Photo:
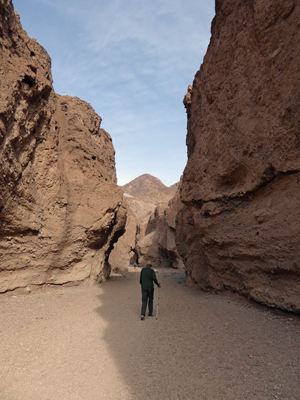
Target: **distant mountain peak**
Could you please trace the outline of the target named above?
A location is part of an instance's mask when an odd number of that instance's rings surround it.
[[[150,174],[143,174],[130,182],[122,186],[123,192],[140,200],[141,200],[155,204],[160,203],[167,203],[175,194],[177,185],[172,185],[170,188],[163,184],[158,178],[153,176]]]

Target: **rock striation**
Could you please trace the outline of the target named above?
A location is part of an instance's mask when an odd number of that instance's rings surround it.
[[[184,172],[180,193],[181,199],[185,205],[179,213],[176,231],[176,239],[190,281],[204,289],[231,290],[270,306],[300,313],[300,144],[300,39],[299,35],[300,5],[299,0],[260,0],[237,2],[230,0],[216,0],[216,15],[212,23],[212,35],[206,56],[184,100],[187,110],[188,121],[187,130],[188,161]]]
[[[76,98],[57,95],[52,88],[51,61],[47,53],[34,39],[30,39],[22,28],[17,15],[10,0],[0,0],[0,181],[0,292],[18,290],[29,291],[37,286],[88,283],[104,279],[110,272],[108,258],[115,242],[124,232],[127,214],[122,191],[116,184],[114,151],[110,135],[100,128],[101,119],[88,104]]]

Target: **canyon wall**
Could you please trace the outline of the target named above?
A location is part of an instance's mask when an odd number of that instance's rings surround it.
[[[141,266],[145,266],[147,262],[151,262],[154,267],[175,268],[184,268],[183,263],[177,251],[175,239],[175,223],[177,212],[181,208],[182,204],[179,197],[178,187],[181,183],[177,183],[169,187],[165,186],[159,179],[149,174],[143,174],[122,187],[128,204],[134,215],[136,225],[126,226],[126,232],[117,244],[109,259],[113,267],[126,259],[132,263],[137,262]],[[134,246],[132,238],[135,232],[135,241]],[[118,266],[117,269],[121,270],[122,268]]]
[[[110,274],[109,255],[115,242],[124,232],[127,213],[122,191],[116,184],[114,151],[110,135],[100,128],[101,119],[88,104],[76,98],[58,96],[52,88],[51,61],[47,53],[34,39],[30,39],[22,28],[17,15],[10,0],[0,0],[0,187],[0,293],[14,290],[29,291],[33,288],[44,285],[79,284],[101,281]]]
[[[108,261],[111,267],[112,271],[119,273],[127,272],[129,264],[133,264],[136,260],[136,239],[137,221],[136,217],[134,213],[127,203],[126,210],[127,216],[125,229],[125,233],[120,237],[110,253]]]
[[[136,247],[140,263],[145,264],[150,261],[156,267],[167,268],[184,269],[184,264],[177,250],[175,237],[176,223],[176,216],[182,206],[179,196],[179,191],[177,190],[174,197],[166,204],[159,204],[149,218],[144,233],[137,242]]]
[[[188,280],[204,289],[231,290],[268,305],[299,313],[300,309],[300,94],[300,37],[299,33],[300,5],[299,0],[248,0],[239,2],[232,0],[216,0],[216,15],[212,23],[212,37],[203,62],[184,100],[188,116],[187,135],[188,161],[183,176],[180,194],[184,206],[177,216],[176,241],[185,264]]]

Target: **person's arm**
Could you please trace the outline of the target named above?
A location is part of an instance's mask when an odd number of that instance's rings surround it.
[[[141,269],[140,276],[140,283],[142,286],[142,271]]]
[[[155,284],[159,287],[161,287],[161,285],[157,280],[155,272],[153,270],[153,280]]]

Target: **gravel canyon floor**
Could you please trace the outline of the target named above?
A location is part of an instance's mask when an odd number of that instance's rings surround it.
[[[141,296],[139,282],[139,270],[130,269],[125,275],[114,275],[106,283],[93,287],[80,287],[64,288],[22,296],[0,297],[0,400],[71,400],[75,399],[90,400],[194,399],[217,400],[258,399],[262,400],[281,399],[300,400],[300,319],[296,315],[275,312],[240,300],[197,290],[186,286],[183,271],[161,269],[157,271],[158,280],[162,283],[158,319],[146,317],[144,321],[140,320]],[[156,288],[154,305],[155,311],[158,292]]]

